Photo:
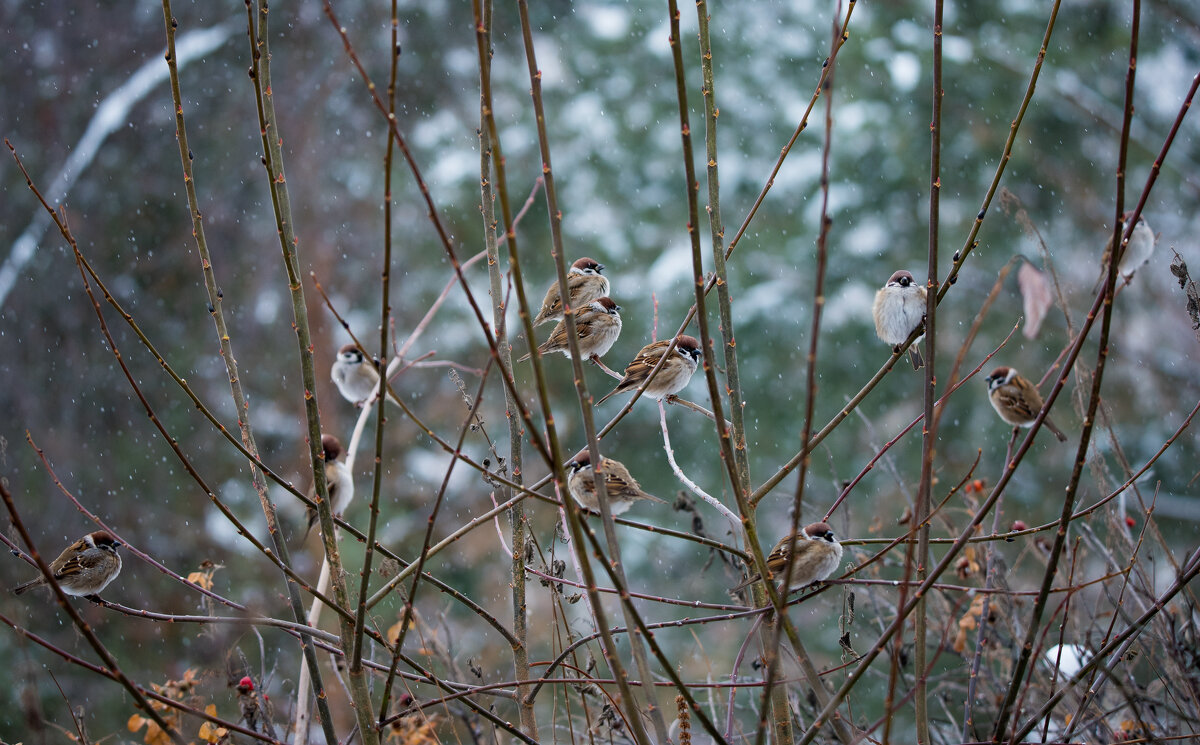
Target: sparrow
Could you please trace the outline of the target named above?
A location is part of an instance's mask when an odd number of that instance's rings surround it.
[[[605,266],[590,258],[582,257],[574,262],[568,272],[568,289],[570,305],[574,309],[610,294],[610,283],[608,278],[602,275]],[[534,326],[563,319],[563,304],[559,286],[557,280],[548,289],[539,312],[533,322]]]
[[[373,363],[365,359],[361,351],[353,344],[347,344],[340,348],[331,369],[331,379],[336,385],[341,395],[348,401],[361,408],[374,392],[379,380],[379,375]],[[389,391],[386,398],[398,405],[398,401]]]
[[[333,514],[340,515],[353,497],[354,489],[352,474],[343,462],[338,460],[344,451],[339,439],[332,435],[323,434],[321,440],[325,459],[324,466],[329,499]],[[304,535],[306,539],[319,518],[317,510],[309,505],[306,509],[307,527]],[[308,491],[308,498],[316,500],[315,482]]]
[[[1156,236],[1146,222],[1144,216],[1140,215],[1134,226],[1118,267],[1119,273],[1128,280],[1133,276],[1134,272],[1150,259],[1156,244]],[[1112,240],[1111,235],[1103,255],[1102,266],[1106,269],[1112,255]],[[1127,211],[1122,219],[1122,232],[1132,212]],[[1102,273],[1100,282],[1104,280],[1106,273]]]
[[[631,475],[626,466],[610,458],[603,458],[601,469],[604,474],[604,482],[610,510],[612,515],[619,515],[630,509],[637,500],[646,500],[661,503],[666,501],[645,492]],[[600,509],[597,494],[594,469],[591,463],[589,454],[585,452],[568,464],[573,471],[568,480],[568,490],[577,503],[588,510],[599,513]]]
[[[64,593],[72,596],[83,597],[96,595],[118,576],[122,567],[122,561],[116,549],[122,544],[106,531],[96,531],[86,535],[65,549],[50,565],[51,572]],[[40,576],[13,588],[12,593],[19,595],[34,587],[46,584],[46,577]]]
[[[1043,399],[1033,384],[1011,367],[999,367],[985,379],[988,383],[989,399],[994,409],[1004,421],[1016,427],[1028,427],[1032,425],[1043,405]],[[1043,420],[1045,425],[1061,441],[1065,442],[1068,438],[1048,417]]]
[[[766,564],[772,579],[784,577],[789,560],[793,565],[789,591],[796,590],[825,579],[840,566],[843,554],[843,549],[829,525],[822,521],[805,526],[796,536],[789,535],[780,540],[766,558]],[[759,580],[761,576],[756,573],[735,587],[733,591],[738,591]]]
[[[884,287],[878,290],[874,298],[873,313],[877,336],[895,349],[906,340],[913,331],[924,324],[927,301],[927,291],[925,287],[917,283],[910,272],[902,270],[892,274]],[[918,337],[908,349],[910,359],[915,369],[923,368],[924,362],[918,344],[922,337]]]
[[[599,358],[609,351],[619,336],[622,326],[622,320],[619,312],[621,308],[606,295],[573,312],[577,333],[579,351],[586,358]],[[567,326],[565,318],[558,323],[547,340],[538,349],[543,356],[555,352],[560,352],[565,356],[570,357]],[[531,354],[526,354],[517,361],[522,362],[530,358]]]
[[[692,336],[680,335],[671,357],[667,359],[645,390],[643,395],[659,400],[675,394],[687,385],[698,366],[701,355],[700,343]],[[634,390],[641,386],[667,350],[672,340],[661,340],[645,346],[624,370],[624,376],[614,389],[599,400],[597,406],[613,395]]]

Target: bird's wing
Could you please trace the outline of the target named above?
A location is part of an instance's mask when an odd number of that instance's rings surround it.
[[[1036,408],[1032,408],[1031,400],[1040,403],[1036,397],[1036,391],[1033,397],[1021,394],[1018,388],[1002,387],[995,392],[999,401],[1003,407],[1019,415],[1022,419],[1026,420],[1034,418],[1040,409],[1040,405]]]
[[[611,496],[619,496],[629,499],[643,499],[662,503],[666,501],[644,492],[638,483],[630,476],[611,472],[606,473],[605,483],[607,493]]]
[[[89,550],[74,556],[66,562],[55,573],[55,580],[61,580],[78,575],[107,561],[104,551],[93,551]]]

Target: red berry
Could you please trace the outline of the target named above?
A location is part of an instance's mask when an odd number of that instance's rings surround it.
[[[254,690],[254,685],[252,679],[248,676],[244,676],[239,682],[237,686],[238,690],[243,694],[251,692]]]
[[[1027,524],[1022,520],[1016,520],[1012,523],[1011,530],[1014,531],[1022,531],[1027,529]]]
[[[1133,528],[1136,524],[1135,520],[1131,517],[1125,517],[1125,523],[1129,528]]]

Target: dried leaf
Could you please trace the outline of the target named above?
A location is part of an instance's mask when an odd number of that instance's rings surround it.
[[[1174,250],[1174,258],[1170,266],[1170,271],[1177,278],[1180,288],[1185,290],[1186,300],[1186,310],[1192,323],[1192,327],[1198,341],[1200,338],[1200,293],[1194,280],[1190,278],[1186,264],[1181,255]]]
[[[149,720],[137,714],[133,714],[127,722],[127,726],[130,732],[135,732],[141,729]]]
[[[1045,317],[1047,312],[1053,305],[1053,297],[1050,284],[1045,274],[1027,262],[1023,262],[1018,272],[1018,283],[1023,299],[1023,309],[1025,320],[1023,335],[1027,338],[1031,339],[1035,338]]]
[[[953,642],[953,648],[956,653],[961,654],[965,651],[967,640],[968,632],[978,628],[978,620],[982,615],[982,610],[984,595],[978,594],[973,600],[971,605],[958,623],[959,630]]]
[[[218,726],[210,722],[204,721],[197,736],[202,740],[209,743],[218,743],[229,734],[226,728]],[[217,710],[215,704],[209,704],[205,709],[205,713],[213,717],[217,717]]]

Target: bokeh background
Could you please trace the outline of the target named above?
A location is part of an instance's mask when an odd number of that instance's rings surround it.
[[[169,88],[163,80],[117,94],[142,68],[165,68],[162,8],[154,3],[29,3],[0,2],[0,130],[53,201],[62,202],[82,250],[167,359],[232,429],[236,418],[209,314],[184,196]],[[91,529],[57,490],[25,439],[27,430],[71,491],[145,550],[182,574],[215,561],[217,590],[285,618],[278,571],[241,542],[156,434],[105,345],[71,256],[6,153],[0,165],[0,473],[47,554]],[[692,301],[690,246],[666,5],[548,2],[531,7],[568,257],[589,255],[607,264],[625,331],[606,361],[618,369],[645,343],[674,329]],[[899,267],[923,277],[927,244],[932,4],[859,2],[834,74],[827,299],[821,331],[816,426],[826,423],[888,357],[870,322],[871,294]],[[1046,255],[1012,215],[993,204],[972,257],[939,311],[939,373],[943,374],[1001,268],[1017,253],[1057,273],[1074,323],[1083,319],[1111,227],[1129,25],[1127,3],[1066,2],[1057,20],[1043,72],[1003,179],[1045,241]],[[302,388],[288,295],[260,153],[242,4],[177,3],[181,36],[207,30],[207,51],[182,69],[185,108],[207,234],[262,457],[302,488],[308,484]],[[386,130],[318,2],[272,6],[273,81],[304,273],[313,273],[360,336],[377,339]],[[824,120],[819,105],[729,264],[753,481],[758,485],[799,448],[811,319]],[[1104,399],[1129,462],[1142,464],[1179,424],[1200,395],[1198,344],[1169,266],[1172,247],[1200,270],[1200,147],[1194,115],[1184,123],[1144,212],[1160,239],[1157,253],[1117,301]],[[722,210],[728,240],[743,220],[810,98],[829,46],[831,3],[801,2],[712,4]],[[1004,0],[946,8],[941,217],[942,274],[967,235],[1000,157],[1046,28],[1048,2]],[[483,249],[479,204],[478,73],[470,6],[437,1],[400,3],[399,119],[462,259]],[[1132,207],[1200,63],[1200,11],[1185,2],[1144,3],[1126,201]],[[116,686],[66,666],[9,632],[0,633],[0,664],[13,678],[0,695],[0,739],[33,741],[37,716],[71,727],[50,668],[96,737],[120,731],[133,706]],[[261,536],[265,525],[243,461],[204,421],[115,314],[105,311],[122,352],[159,416],[219,494]],[[224,654],[238,644],[259,663],[253,636],[152,623],[84,608],[106,642],[139,681],[160,682],[197,667],[213,691],[224,690]],[[898,368],[813,456],[803,519],[817,518],[878,449],[921,411],[920,377]],[[401,555],[415,558],[448,457],[401,416],[388,421],[381,537]],[[394,324],[402,340],[451,278],[450,266],[407,169],[395,167]],[[496,108],[514,203],[521,204],[541,170],[515,5],[497,5],[493,72]],[[737,575],[691,544],[627,530],[622,545],[635,589],[723,603]],[[997,478],[1009,430],[995,418],[978,379],[953,399],[941,423],[936,495],[960,479],[981,448],[980,478]],[[859,484],[832,522],[841,536],[892,535],[919,482],[919,437],[907,439]],[[1197,435],[1186,432],[1141,482],[1170,544],[1180,549],[1200,543]],[[508,620],[508,564],[493,528],[483,527],[434,559],[430,570]],[[1057,516],[1075,448],[1043,436],[1007,493],[1004,519],[1037,524]],[[457,659],[477,662],[488,680],[507,680],[512,664],[503,641],[443,596],[426,592],[421,609]],[[651,492],[669,498],[682,488],[666,464],[653,406],[641,402],[606,444]],[[412,352],[478,369],[487,361],[486,343],[457,289]],[[693,480],[732,505],[710,422],[674,407],[668,412],[677,459]],[[346,336],[307,281],[325,428],[347,440],[357,412],[337,396],[326,371]],[[449,440],[466,413],[445,366],[408,370],[394,387]],[[661,635],[691,677],[724,674],[748,624]],[[107,596],[130,605],[178,613],[197,611],[198,597],[148,567],[131,560]],[[335,7],[371,76],[384,85],[390,28],[385,6],[350,0]],[[1018,333],[995,360],[1039,379],[1070,338],[1057,308],[1033,341]],[[87,657],[90,653],[44,594],[0,598],[0,612]],[[529,295],[538,299],[554,275],[542,194],[519,228]],[[487,485],[466,469],[457,470],[434,535],[439,537],[490,507]],[[999,343],[1023,312],[1013,271],[966,358],[972,366]],[[568,363],[558,356],[547,362],[560,434],[571,447],[583,445]],[[795,617],[813,630],[826,667],[838,661],[838,595],[829,592]],[[265,666],[278,701],[288,702],[300,662],[287,638],[267,631]],[[1108,433],[1099,433],[1079,498],[1085,504],[1108,492],[1119,473]],[[685,6],[683,23],[693,130],[703,131],[695,13]],[[1012,586],[1034,587],[1042,567],[1020,547],[1008,547]],[[502,391],[493,377],[482,412],[490,436],[505,441]],[[796,481],[791,477],[763,503],[762,524],[783,524]],[[636,518],[687,531],[692,516],[646,504]],[[539,541],[551,544],[556,512],[543,503],[529,507]],[[1075,390],[1054,411],[1068,434],[1080,430]],[[23,562],[0,560],[0,584],[11,586],[31,572]],[[315,541],[296,552],[297,567],[314,577],[319,558]],[[709,534],[734,542],[715,510],[699,508]],[[301,523],[300,505],[275,489],[289,529]],[[530,656],[553,658],[550,629],[539,629]],[[530,585],[535,620],[551,607],[547,589]],[[116,117],[100,141],[80,140],[101,115]],[[487,299],[487,270],[479,263],[469,273],[475,295]],[[612,382],[589,366],[590,390],[603,394]],[[360,454],[359,492],[369,489],[371,459]],[[685,394],[707,406],[707,390],[698,377]],[[651,606],[652,621],[685,615],[673,607]],[[572,629],[587,629],[583,602],[572,607]],[[479,460],[488,444],[474,433],[465,448]],[[523,366],[517,376],[532,406],[532,374]],[[377,621],[389,627],[399,606],[383,604]],[[68,193],[52,188],[63,168],[73,177]],[[361,499],[347,518],[366,525]],[[961,523],[968,508],[958,501],[948,514]],[[526,477],[545,473],[532,457]]]

